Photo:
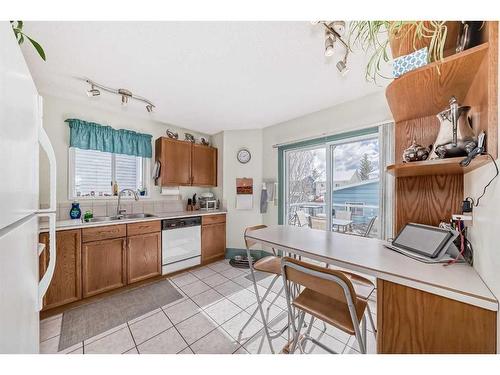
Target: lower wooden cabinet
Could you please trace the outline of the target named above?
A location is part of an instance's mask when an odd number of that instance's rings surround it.
[[[56,261],[54,273],[52,280],[43,300],[43,309],[47,309],[59,306],[82,299],[81,270],[81,230],[74,230],[58,231],[56,235],[57,246],[56,251]],[[40,233],[40,242],[45,244],[46,248],[40,256],[39,265],[40,279],[46,271],[49,260],[49,246],[50,246],[48,233]]]
[[[82,245],[82,267],[83,289],[83,297],[87,297],[114,289],[125,286],[127,282],[126,277],[126,237],[106,240],[89,242]]]
[[[201,240],[202,248],[202,263],[205,264],[210,262],[216,259],[224,257],[226,249],[226,230],[225,215],[202,216]]]
[[[155,232],[157,233],[152,233],[129,236],[127,239],[127,282],[131,283],[143,280],[161,274],[161,232]]]

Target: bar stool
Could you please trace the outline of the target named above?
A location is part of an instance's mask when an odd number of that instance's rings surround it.
[[[287,328],[287,326],[276,333],[271,334],[267,323],[267,319],[263,309],[262,304],[266,299],[275,283],[281,276],[281,258],[277,255],[276,250],[272,247],[273,255],[264,257],[252,264],[251,257],[251,249],[257,242],[247,237],[247,234],[255,230],[267,228],[267,225],[259,225],[246,228],[244,235],[248,260],[257,301],[257,306],[256,308],[240,331],[241,335],[244,330],[255,317],[256,313],[260,312],[266,336],[270,346],[271,351],[274,355],[274,350],[272,344],[272,339],[280,336]],[[256,279],[255,275],[255,271],[265,272],[274,276],[262,298],[260,298]],[[270,303],[266,310],[268,316],[271,307],[283,292],[284,285]]]
[[[339,269],[337,270],[341,272],[348,277],[351,281],[358,297],[364,299],[367,303],[367,309],[366,314],[369,318],[369,320],[373,333],[376,339],[377,332],[371,311],[368,301],[370,297],[373,293],[375,289],[374,283],[370,280],[360,275],[343,270]],[[329,264],[325,264],[326,268],[330,268]]]
[[[351,335],[355,335],[362,353],[366,353],[366,319],[365,315],[368,299],[358,296],[351,280],[359,275],[345,274],[341,271],[322,267],[284,256],[281,262],[282,273],[284,282],[289,315],[293,331],[293,337],[289,352],[294,353],[297,346],[303,351],[302,344],[309,340],[332,354],[335,352],[317,340],[310,336],[313,319],[316,318],[330,324]],[[304,320],[306,312],[312,316],[311,322],[306,333],[301,336],[301,331],[304,325]],[[293,295],[294,290],[292,283],[305,287],[298,295]],[[293,309],[299,310],[297,326],[294,317]]]

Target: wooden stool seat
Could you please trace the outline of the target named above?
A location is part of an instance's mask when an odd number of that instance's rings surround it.
[[[294,306],[307,313],[334,326],[351,335],[355,334],[353,323],[348,308],[347,303],[343,302],[306,288],[298,297],[294,299],[292,303]],[[356,304],[356,313],[359,321],[361,321],[367,304],[366,300],[357,297]]]
[[[281,274],[281,260],[279,257],[273,256],[268,256],[258,260],[258,261],[254,263],[254,269],[258,271],[279,275]]]
[[[368,299],[375,289],[375,286],[372,281],[360,275],[348,272],[342,270],[341,272],[351,281],[354,288],[358,297],[366,300]]]

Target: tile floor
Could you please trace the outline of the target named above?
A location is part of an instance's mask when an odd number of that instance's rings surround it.
[[[232,268],[226,259],[198,269],[174,276],[171,280],[184,297],[170,305],[164,306],[68,348],[60,353],[77,354],[103,353],[108,354],[150,354],[155,353],[176,354],[208,353],[217,354],[244,354],[271,353],[263,331],[259,313],[240,335],[241,329],[256,307],[256,302],[253,285],[246,277],[250,271]],[[331,326],[326,326],[320,321],[316,320],[311,334],[339,353],[358,353],[358,347],[355,338]],[[42,321],[40,329],[40,353],[57,353],[62,319],[62,314]],[[287,319],[285,298],[281,295],[269,311],[272,326],[277,329],[283,327]],[[287,332],[273,341],[274,351],[279,352],[287,342]],[[304,349],[309,353],[326,353],[323,349],[308,342]],[[280,278],[273,287],[267,299],[271,301],[283,285]],[[368,331],[368,353],[375,353],[375,340],[373,335]],[[272,276],[259,280],[259,293],[270,284]],[[374,295],[370,302],[372,313],[376,312],[376,299]]]

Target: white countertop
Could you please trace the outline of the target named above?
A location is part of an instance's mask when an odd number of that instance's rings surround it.
[[[426,264],[407,257],[394,251],[387,249],[380,240],[312,229],[288,226],[274,226],[251,232],[248,237],[268,246],[341,267],[364,273],[382,279],[483,308],[494,311],[498,311],[498,301],[475,270],[467,264],[454,264],[446,267],[441,264]]]
[[[94,222],[82,222],[81,219],[62,220],[56,222],[56,230],[64,230],[84,228],[113,225],[125,223],[130,223],[146,221],[152,221],[166,219],[189,217],[210,215],[223,214],[228,212],[224,210],[212,210],[208,211],[204,210],[198,210],[196,211],[180,211],[157,214],[153,217],[143,218],[126,219],[110,221]],[[39,232],[47,232],[49,227],[48,222],[42,222],[39,226]]]

